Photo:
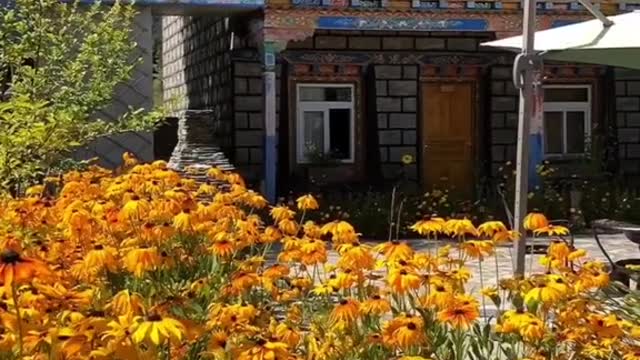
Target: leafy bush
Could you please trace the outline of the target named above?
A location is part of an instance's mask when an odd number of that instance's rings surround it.
[[[132,109],[115,121],[101,120],[99,112],[109,105],[116,87],[130,78],[131,72],[140,60],[132,59],[132,50],[137,46],[132,38],[133,20],[136,13],[132,5],[123,5],[117,2],[110,8],[98,2],[91,6],[85,6],[76,1],[71,2],[54,0],[16,0],[14,8],[0,7],[0,96],[5,100],[0,106],[0,190],[18,193],[28,184],[42,177],[47,168],[65,158],[72,150],[85,145],[98,137],[130,131],[151,130],[162,114],[158,112],[145,113],[140,109]]]

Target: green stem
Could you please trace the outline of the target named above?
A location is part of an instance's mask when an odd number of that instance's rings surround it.
[[[478,260],[479,260],[479,273],[480,279],[479,277],[480,283],[481,291],[484,290],[483,272],[482,265],[483,260],[481,256]],[[488,322],[486,310],[485,296],[481,294],[481,299],[483,311],[483,316],[485,320],[485,322]]]
[[[17,295],[17,288],[14,280],[11,287],[12,293],[12,298],[16,312],[18,332],[18,343],[19,347],[18,358],[21,359],[23,358],[23,337],[22,320],[19,308],[19,305]]]

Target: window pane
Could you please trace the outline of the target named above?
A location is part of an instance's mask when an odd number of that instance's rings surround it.
[[[320,111],[315,111],[311,112],[304,112],[304,154],[306,158],[312,158],[324,153],[324,113]]]
[[[588,101],[588,88],[544,88],[544,102],[584,102]]]
[[[300,101],[324,101],[324,88],[318,87],[306,87],[306,86],[300,88]]]
[[[351,109],[332,109],[329,111],[330,145],[330,153],[334,159],[349,159],[351,150],[351,128],[350,124],[351,120]]]
[[[351,101],[352,98],[351,89],[350,87],[320,87],[322,86],[314,87],[316,86],[311,87],[305,86],[300,88],[300,101]]]
[[[351,101],[351,88],[347,87],[331,87],[325,89],[325,101]]]
[[[544,137],[545,153],[558,154],[563,152],[563,112],[544,112]]]
[[[567,112],[567,152],[576,154],[584,153],[585,149],[585,112]]]

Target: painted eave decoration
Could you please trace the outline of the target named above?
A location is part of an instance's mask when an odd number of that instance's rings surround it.
[[[429,31],[446,30],[455,31],[483,31],[488,29],[488,22],[483,19],[447,19],[437,20],[433,19],[405,18],[384,19],[367,17],[345,17],[321,16],[318,20],[317,25],[318,29],[345,30],[396,30]]]

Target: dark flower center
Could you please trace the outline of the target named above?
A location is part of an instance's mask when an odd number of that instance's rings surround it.
[[[264,346],[267,342],[266,340],[262,339],[258,339],[256,343],[259,346]]]
[[[342,305],[345,305],[349,302],[345,299],[344,299],[340,301],[341,306]]]
[[[373,295],[372,299],[373,298],[375,300],[379,300],[381,299],[380,295]]]
[[[94,250],[102,250],[104,249],[103,245],[99,244],[94,246]]]
[[[407,275],[408,274],[406,270],[404,270],[404,269],[400,271],[400,275]]]
[[[21,258],[19,253],[13,250],[6,250],[0,254],[0,260],[2,263],[9,264],[13,265],[21,261]]]
[[[409,322],[407,325],[407,328],[410,330],[416,330],[417,328],[417,327],[413,322]]]
[[[157,322],[162,321],[162,317],[158,314],[154,314],[156,313],[152,314],[147,317],[148,321],[155,322]]]
[[[454,314],[458,316],[466,314],[464,313],[466,312],[462,309],[455,309],[454,312]]]

